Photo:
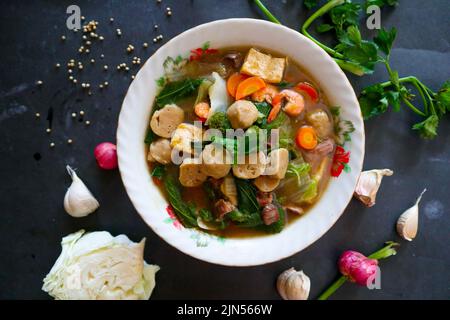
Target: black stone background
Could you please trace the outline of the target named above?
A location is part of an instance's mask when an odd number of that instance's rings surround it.
[[[117,73],[115,66],[137,54],[144,62],[161,44],[156,45],[151,42],[158,33],[153,30],[153,23],[159,24],[164,41],[192,27],[212,20],[236,17],[263,18],[258,10],[247,0],[164,0],[161,6],[154,1],[29,1],[8,1],[1,3],[0,116],[0,298],[24,299],[49,299],[41,289],[42,281],[59,254],[61,237],[83,228],[90,230],[106,230],[114,234],[124,233],[136,241],[147,237],[145,259],[161,266],[153,299],[187,298],[192,299],[279,299],[274,284],[279,273],[292,266],[305,271],[312,280],[311,298],[315,297],[337,277],[336,259],[343,250],[352,249],[367,253],[377,250],[388,240],[401,241],[401,248],[396,256],[382,262],[382,289],[370,291],[347,283],[332,297],[338,299],[450,299],[449,208],[450,128],[448,118],[442,121],[437,140],[423,141],[409,128],[418,118],[408,111],[390,112],[366,123],[366,152],[364,168],[392,168],[396,175],[384,180],[375,207],[367,209],[353,199],[344,214],[330,231],[304,251],[284,260],[258,267],[240,268],[223,267],[196,260],[172,248],[152,232],[135,211],[125,192],[118,171],[99,171],[92,152],[98,142],[114,141],[118,114],[132,74]],[[402,76],[414,74],[435,90],[449,77],[450,65],[449,0],[401,0],[399,8],[382,10],[382,22],[384,27],[397,26],[398,37],[392,57],[392,64]],[[68,82],[65,64],[69,58],[78,59],[77,49],[81,42],[81,34],[68,31],[65,26],[66,9],[69,4],[78,4],[87,20],[94,19],[100,21],[99,32],[106,38],[103,44],[95,44],[90,56],[97,60],[92,67],[85,56],[85,69],[77,79],[88,81],[95,86],[102,81],[109,81],[109,88],[101,92],[96,89],[90,98]],[[102,204],[99,211],[84,219],[73,219],[64,212],[61,201],[70,182],[64,167],[67,163],[75,167]],[[429,188],[421,204],[420,230],[417,238],[412,244],[401,240],[396,234],[394,226],[398,215],[411,205],[424,187]],[[308,14],[299,1],[266,1],[267,6],[288,26],[297,30]],[[372,77],[349,77],[357,93],[364,86],[388,78],[381,66]],[[85,119],[92,122],[90,128],[70,117],[71,111],[86,111]],[[49,136],[45,131],[48,123],[45,119],[49,106],[54,109],[53,131]],[[124,53],[129,42],[137,49],[130,57]],[[169,19],[165,14],[165,6],[171,6],[173,14]],[[122,37],[118,39],[114,32],[117,27],[122,28]],[[45,84],[40,88],[36,87],[35,82],[41,78]],[[37,151],[43,157],[39,162],[32,157]],[[105,63],[109,65],[109,71],[103,72],[101,66]],[[51,140],[57,144],[53,151],[48,147]],[[59,71],[54,68],[56,61],[63,64]],[[65,141],[71,137],[75,142],[70,147]],[[147,50],[141,49],[144,41],[150,44]],[[283,43],[273,44],[282,52]],[[35,119],[35,112],[42,113],[41,119]],[[60,42],[61,35],[67,35],[67,41]],[[109,17],[115,17],[115,22],[110,26]],[[102,53],[106,54],[103,61],[98,57]]]

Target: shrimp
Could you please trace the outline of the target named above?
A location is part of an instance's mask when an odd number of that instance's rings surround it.
[[[266,101],[271,104],[273,100],[274,97],[279,93],[277,88],[275,86],[271,85],[267,85],[266,87],[261,89],[257,91],[251,95],[251,99],[254,101],[261,102]]]
[[[293,90],[285,89],[273,98],[272,103],[273,107],[268,117],[268,121],[269,123],[274,120],[277,116],[281,109],[283,100],[286,100],[286,102],[283,109],[285,113],[292,117],[296,117],[302,113],[305,107],[305,102],[303,96],[299,93]]]

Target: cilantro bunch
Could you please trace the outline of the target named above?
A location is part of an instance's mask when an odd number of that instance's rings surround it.
[[[399,111],[403,104],[423,119],[412,127],[418,131],[423,138],[431,139],[436,137],[439,122],[446,113],[450,111],[450,81],[446,81],[436,93],[414,76],[400,78],[398,72],[393,70],[389,62],[391,50],[397,34],[396,28],[389,30],[381,29],[373,40],[366,40],[362,38],[359,28],[359,18],[362,11],[362,6],[349,0],[330,0],[311,15],[302,26],[301,32],[328,53],[342,69],[359,76],[373,73],[376,64],[381,63],[385,65],[389,77],[389,81],[369,86],[362,91],[359,100],[362,112],[365,120],[386,112],[391,105],[394,111]],[[334,32],[338,43],[332,48],[314,38],[308,31],[313,22],[322,17],[327,21],[316,27],[317,33]],[[387,6],[394,6],[398,4],[398,0],[365,0],[364,9],[374,4],[380,7]],[[279,20],[258,0],[254,0],[257,5],[272,22],[280,24]],[[318,5],[318,0],[304,0],[304,6],[310,9]],[[415,96],[409,88],[414,88],[420,97],[422,108],[415,104]]]

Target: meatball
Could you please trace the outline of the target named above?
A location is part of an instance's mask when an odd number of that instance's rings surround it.
[[[258,177],[264,173],[266,166],[266,158],[263,152],[259,151],[258,153],[254,153],[249,155],[245,157],[244,163],[240,164],[234,165],[232,169],[234,174],[237,178],[246,179],[254,179]]]
[[[219,179],[227,176],[231,168],[231,163],[232,163],[230,155],[226,150],[220,147],[210,144],[205,147],[201,154],[201,159],[203,160],[203,164],[202,169],[205,174],[214,178]]]
[[[265,192],[270,192],[276,189],[280,183],[280,179],[273,177],[265,175],[262,175],[255,179],[253,183],[260,191]]]
[[[172,150],[170,146],[170,141],[167,139],[161,138],[157,140],[152,142],[150,146],[149,155],[153,160],[164,165],[165,165],[171,162],[171,152]]]
[[[202,165],[200,159],[185,158],[180,166],[179,180],[182,185],[186,187],[196,187],[202,185],[206,181],[207,177],[202,170]]]
[[[268,175],[273,178],[280,179],[284,178],[287,170],[289,159],[289,151],[284,148],[281,148],[271,151],[268,157],[268,165],[265,171],[265,175]]]
[[[228,108],[227,113],[228,118],[231,124],[234,129],[238,129],[240,128],[245,129],[249,127],[257,120],[259,113],[256,107],[252,102],[245,100],[240,100],[235,102]]]
[[[333,128],[333,126],[329,116],[328,115],[324,110],[319,109],[308,113],[306,116],[307,121],[313,126],[319,138],[325,138],[331,135]]]
[[[193,124],[181,123],[176,129],[173,134],[170,145],[173,148],[188,154],[193,154],[192,142],[197,141],[201,141],[203,134],[203,130],[199,127],[192,125]]]
[[[161,109],[154,112],[151,119],[150,124],[152,131],[159,136],[166,138],[170,138],[172,134],[178,126],[180,124],[184,121],[184,112],[181,108],[174,104],[170,104],[165,106]]]

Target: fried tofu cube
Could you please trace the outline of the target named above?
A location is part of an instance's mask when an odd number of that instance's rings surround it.
[[[251,48],[248,53],[243,64],[241,69],[241,73],[253,76],[257,76],[270,83],[278,83],[282,81],[283,76],[286,65],[286,58],[275,58],[269,55],[260,52],[255,49]]]

